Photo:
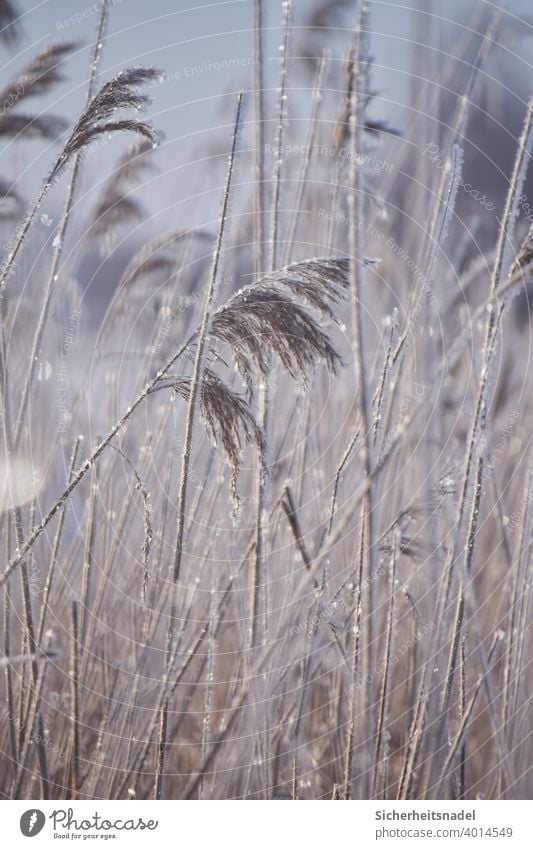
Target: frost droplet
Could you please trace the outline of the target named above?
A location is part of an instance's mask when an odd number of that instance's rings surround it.
[[[47,381],[51,377],[52,371],[51,364],[47,361],[41,361],[38,366],[37,377],[39,381],[43,382]]]
[[[40,219],[41,223],[48,228],[52,227],[53,221],[53,220],[50,216],[46,214],[41,214]]]

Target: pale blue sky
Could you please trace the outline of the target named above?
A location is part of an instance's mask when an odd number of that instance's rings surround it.
[[[102,79],[130,64],[155,65],[168,73],[167,81],[152,88],[153,102],[148,111],[153,123],[165,133],[166,141],[157,155],[165,179],[157,181],[153,195],[163,207],[172,204],[178,194],[202,191],[206,166],[197,162],[224,143],[219,127],[231,124],[235,91],[252,86],[253,75],[252,0],[220,0],[206,3],[189,0],[152,0],[148,3],[135,0],[112,0],[103,56]],[[406,117],[401,107],[408,98],[413,41],[420,37],[411,9],[413,4],[424,11],[416,20],[432,20],[440,42],[446,51],[458,43],[478,11],[493,7],[484,0],[457,0],[444,4],[422,0],[372,1],[371,6],[371,48],[375,64],[372,81],[382,100],[383,115],[390,123],[401,125]],[[69,79],[55,90],[47,107],[71,120],[82,107],[89,52],[97,21],[96,0],[44,0],[36,2],[21,1],[23,36],[16,51],[3,48],[0,62],[3,79],[10,76],[41,47],[53,40],[79,40],[82,44],[65,67]],[[505,36],[506,47],[499,58],[526,97],[533,80],[530,66],[524,59],[532,43],[522,36],[532,27],[519,22],[517,33]],[[265,0],[266,53],[269,83],[274,93],[280,34],[281,0]],[[306,114],[309,101],[309,78],[302,75],[303,63],[296,58],[291,64],[291,82],[300,89],[292,94],[288,109],[293,117]],[[306,41],[305,24],[319,0],[295,0],[292,54],[298,58]],[[25,159],[21,183],[29,191],[33,180],[40,179],[54,153],[38,145]],[[335,57],[341,58],[351,35],[348,27],[357,7],[344,13],[345,28],[324,35],[324,44],[329,44]],[[104,175],[102,165],[110,166],[120,147],[120,142],[112,143],[89,160],[86,168],[97,179]],[[505,8],[515,16],[527,13],[529,0],[511,0]],[[432,53],[437,64],[442,63],[446,54]],[[432,16],[431,8],[441,11],[441,19]],[[318,53],[323,45],[315,38],[314,47]],[[291,128],[300,131],[296,120]]]

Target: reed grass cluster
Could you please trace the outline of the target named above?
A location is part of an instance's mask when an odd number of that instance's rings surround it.
[[[494,212],[464,203],[470,120],[488,78],[500,17],[477,17],[459,79],[464,93],[438,126],[444,161],[437,169],[424,153],[425,133],[436,106],[420,81],[411,127],[393,128],[373,87],[371,3],[316,4],[309,36],[307,118],[291,123],[303,94],[293,82],[294,10],[290,1],[280,4],[281,35],[275,94],[267,85],[263,0],[248,3],[255,60],[246,91],[235,91],[231,129],[225,131],[225,177],[214,164],[211,184],[221,186],[218,224],[191,230],[176,220],[168,231],[145,237],[109,284],[105,316],[96,327],[77,275],[91,256],[108,263],[133,227],[143,232],[143,187],[157,170],[159,137],[148,94],[162,77],[158,69],[132,66],[102,80],[108,2],[102,1],[80,114],[68,125],[39,109],[39,99],[66,77],[75,42],[47,46],[1,89],[0,136],[17,145],[57,142],[56,156],[34,199],[25,199],[5,168],[0,175],[4,251],[0,274],[0,449],[1,793],[6,798],[120,798],[403,799],[528,798],[532,791],[530,683],[532,485],[530,340],[517,314],[529,311],[533,232],[523,209],[532,141],[533,101],[525,106],[507,187]],[[92,150],[113,136],[125,145],[100,191],[87,189]],[[31,272],[27,265],[52,199],[62,210]],[[329,53],[329,22],[346,13],[353,20],[340,57]],[[19,39],[15,4],[0,2],[0,22],[6,51]],[[91,211],[83,222],[73,213],[83,191],[91,197]],[[300,162],[283,154],[290,144],[303,148]],[[442,59],[443,86],[452,82]]]

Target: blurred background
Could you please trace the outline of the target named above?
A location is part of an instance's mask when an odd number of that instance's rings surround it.
[[[252,0],[228,0],[193,4],[188,0],[156,0],[146,5],[127,0],[112,0],[104,44],[101,81],[130,65],[155,66],[162,71],[161,81],[151,86],[148,115],[163,139],[137,192],[144,214],[129,225],[103,264],[88,251],[76,272],[97,312],[106,302],[105,294],[137,248],[164,228],[193,227],[215,230],[236,92],[253,90],[255,65]],[[379,137],[379,159],[396,163],[384,179],[388,199],[395,196],[394,206],[409,206],[408,215],[424,224],[425,208],[411,197],[413,187],[432,193],[435,181],[435,169],[447,154],[446,137],[477,51],[496,6],[483,0],[455,0],[444,5],[423,0],[370,3],[371,115],[385,130]],[[511,0],[502,6],[488,63],[481,70],[463,144],[465,159],[464,178],[474,190],[461,193],[457,212],[473,221],[480,212],[476,250],[490,246],[494,235],[485,213],[501,208],[527,101],[533,86],[531,51],[532,16],[527,0]],[[317,63],[325,51],[330,59],[324,86],[327,101],[320,122],[326,140],[338,113],[346,86],[346,51],[350,44],[358,7],[354,0],[303,0],[294,4],[290,51],[286,139],[292,150],[305,143]],[[86,76],[97,23],[97,2],[52,0],[37,3],[19,2],[18,39],[2,44],[2,76],[10,80],[45,45],[59,41],[77,42],[64,64],[64,81],[39,100],[39,110],[63,117],[68,126],[83,107]],[[32,197],[57,153],[57,143],[11,137],[2,144],[3,171],[22,198]],[[282,8],[278,0],[264,1],[264,50],[266,58],[266,173],[271,174],[275,107]],[[116,136],[86,157],[83,189],[75,206],[80,239],[97,190],[105,192],[105,182],[128,143]],[[254,163],[254,118],[251,96],[247,102],[239,175],[245,196]],[[61,189],[49,196],[40,241],[53,240],[53,225],[62,203]],[[300,168],[301,155],[293,152],[286,155],[282,209],[291,211],[290,179]],[[427,159],[425,176],[418,153]],[[25,262],[35,262],[29,250]]]
[[[148,5],[128,0],[111,0],[102,64],[103,79],[130,64],[157,66],[166,74],[161,84],[153,87],[150,117],[166,138],[156,159],[162,176],[144,189],[148,203],[188,225],[204,206],[184,196],[218,187],[205,185],[205,157],[218,153],[230,129],[235,92],[254,87],[253,4],[250,0],[222,0],[194,4],[189,0],[153,0]],[[431,116],[434,123],[429,141],[439,142],[439,125],[465,81],[465,74],[495,4],[477,0],[453,0],[444,5],[424,0],[383,2],[376,0],[370,4],[370,46],[373,59],[372,81],[377,97],[374,110],[404,135],[425,101],[440,105]],[[481,157],[494,164],[494,181],[499,167],[506,171],[533,82],[530,39],[533,19],[528,0],[511,0],[503,5],[489,69],[482,72],[482,96],[478,98],[479,137],[469,124],[472,144],[479,140]],[[48,109],[70,121],[82,108],[89,55],[97,22],[97,3],[84,0],[48,0],[36,3],[21,1],[20,38],[8,48],[3,46],[1,72],[4,79],[11,77],[44,45],[62,39],[80,43],[66,64],[64,84],[55,88],[48,99]],[[314,65],[325,49],[331,54],[333,70],[329,83],[335,83],[334,69],[344,58],[356,17],[357,5],[353,0],[303,0],[294,4],[290,70],[292,91],[288,105],[291,139],[304,142]],[[267,0],[264,4],[268,92],[274,102],[280,37],[281,1]],[[53,151],[38,145],[26,148],[16,181],[24,188],[42,177],[44,163],[52,161]],[[85,166],[92,180],[102,179],[104,166],[113,164],[114,142]],[[218,131],[228,125],[227,134]]]

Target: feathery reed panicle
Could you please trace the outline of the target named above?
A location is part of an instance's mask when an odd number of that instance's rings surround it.
[[[65,80],[63,61],[80,46],[79,42],[71,41],[50,44],[38,53],[30,63],[23,67],[19,73],[0,91],[0,103],[12,102],[16,104],[33,97],[38,97],[49,92],[52,87]]]
[[[214,313],[211,331],[213,336],[230,345],[238,370],[250,386],[257,369],[264,376],[268,376],[271,350],[275,352],[291,376],[305,378],[308,371],[321,357],[334,374],[341,361],[328,336],[306,310],[276,287],[260,282],[237,292],[228,303]],[[310,287],[306,297],[322,303],[325,312],[330,311],[324,296],[317,290],[314,294]]]
[[[78,46],[75,42],[48,46],[2,91],[2,102],[16,106],[19,101],[47,92],[52,86],[63,79],[59,67],[65,57]],[[12,108],[8,108],[0,118],[0,127],[3,123],[5,134],[12,135],[22,132],[53,139],[60,130],[62,122],[49,116],[19,116],[12,114]],[[50,176],[44,183],[32,205],[28,210],[11,248],[7,253],[0,268],[0,290],[4,288],[8,276],[29,229],[51,185]]]
[[[264,367],[266,351],[271,350],[277,353],[290,374],[305,378],[306,369],[314,364],[316,357],[322,357],[331,370],[335,370],[340,362],[339,356],[329,339],[307,312],[292,300],[260,282],[239,292],[213,314],[210,328],[211,336],[230,343],[236,363],[246,376],[250,374],[254,363],[260,371]],[[143,388],[132,403],[114,424],[104,438],[97,443],[90,454],[74,475],[63,492],[44,516],[25,542],[20,541],[19,551],[11,560],[0,577],[0,589],[68,499],[113,439],[123,428],[143,402],[160,386],[162,381],[193,343],[201,336],[201,327],[174,353],[166,363]],[[232,316],[235,321],[244,320],[247,334],[260,317],[269,322],[260,326],[261,338],[252,340],[242,335],[235,336],[227,316]],[[274,296],[283,308],[281,316],[273,315],[272,306]],[[251,315],[252,324],[247,322]]]
[[[234,501],[238,503],[236,483],[240,462],[241,452],[245,444],[252,442],[260,446],[262,436],[246,399],[229,389],[220,377],[209,368],[205,368],[201,392],[201,404],[202,416],[209,434],[215,445],[220,441],[231,470],[231,491]],[[167,376],[155,389],[171,388],[186,401],[190,401],[191,385],[191,378]]]
[[[55,178],[74,155],[84,149],[100,136],[116,132],[126,131],[141,135],[153,145],[157,143],[157,134],[151,125],[146,122],[135,119],[116,119],[116,114],[127,110],[139,111],[150,102],[150,98],[139,90],[144,86],[160,78],[161,72],[153,68],[128,68],[120,72],[107,82],[90,101],[87,107],[74,126],[50,174],[50,181]]]
[[[0,136],[12,137],[20,135],[30,138],[42,138],[46,140],[55,140],[67,127],[63,119],[43,114],[21,114],[18,109],[22,103],[23,107],[27,100],[47,94],[54,86],[64,81],[63,67],[65,59],[79,47],[78,42],[63,42],[49,45],[38,53],[34,59],[0,90],[0,103],[4,105],[0,115]]]
[[[137,89],[159,77],[161,73],[152,68],[130,68],[120,72],[112,79],[102,86],[101,90],[90,100],[86,109],[76,123],[54,165],[28,212],[13,244],[3,261],[0,271],[0,289],[4,286],[29,229],[48,192],[58,176],[74,155],[87,148],[90,143],[104,134],[125,131],[139,134],[150,140],[152,144],[156,144],[157,137],[153,128],[145,122],[133,119],[116,120],[115,113],[130,109],[138,111],[149,102],[149,98]],[[99,30],[103,29],[107,5],[107,0],[103,0],[99,26]],[[101,42],[97,41],[94,55],[98,56],[101,49]],[[95,69],[90,78],[94,81]],[[94,58],[92,66],[97,66]],[[92,95],[92,85],[88,86]]]

